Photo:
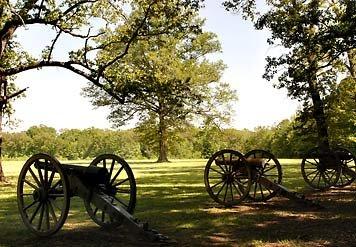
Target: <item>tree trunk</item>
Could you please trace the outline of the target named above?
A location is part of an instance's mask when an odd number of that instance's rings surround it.
[[[356,78],[356,49],[352,49],[347,52],[348,56],[349,64],[349,71],[351,75],[355,80]]]
[[[2,126],[3,114],[4,106],[3,102],[4,98],[3,93],[5,92],[6,88],[5,83],[6,85],[6,83],[3,77],[0,76],[0,182],[5,182],[6,180],[5,175],[2,168],[2,145],[3,139]]]
[[[315,78],[309,82],[309,87],[312,100],[313,104],[313,116],[316,122],[317,133],[318,139],[319,148],[325,152],[329,152],[330,148],[328,130],[327,120],[325,115],[324,104],[318,91],[316,87],[316,78]]]
[[[169,162],[168,159],[168,139],[167,128],[165,122],[164,115],[163,117],[161,113],[159,116],[159,154],[157,162],[161,163],[164,162]]]

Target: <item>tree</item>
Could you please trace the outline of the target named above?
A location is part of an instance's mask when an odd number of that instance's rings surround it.
[[[286,88],[290,97],[303,101],[305,109],[312,109],[312,115],[316,123],[319,146],[325,150],[329,150],[329,138],[327,122],[325,111],[325,100],[335,86],[338,77],[343,70],[345,57],[347,59],[347,53],[356,47],[356,2],[352,0],[337,1],[321,0],[302,1],[296,0],[266,2],[270,8],[267,12],[256,17],[255,25],[257,29],[267,29],[271,31],[271,36],[268,40],[269,45],[282,45],[286,50],[280,57],[266,57],[267,63],[264,79],[271,80],[278,76],[278,80],[275,85],[278,88]],[[232,0],[224,3],[227,8],[235,10],[243,7],[248,16],[253,16],[254,1]],[[355,66],[348,66],[352,69]]]
[[[328,99],[327,110],[328,121],[330,128],[330,134],[331,140],[334,145],[341,145],[349,147],[354,150],[351,151],[356,151],[356,135],[355,131],[356,127],[356,79],[350,76],[350,77],[344,79],[338,84],[336,89],[332,92]]]
[[[225,67],[222,61],[209,61],[206,56],[220,51],[220,45],[215,34],[201,31],[204,22],[193,16],[183,21],[182,25],[187,27],[183,30],[178,30],[167,35],[161,35],[148,41],[141,40],[131,46],[130,50],[126,57],[116,64],[115,68],[110,70],[111,76],[115,82],[114,86],[118,94],[126,94],[126,104],[118,105],[116,100],[104,92],[90,85],[85,89],[84,94],[91,98],[93,104],[97,106],[108,106],[112,109],[109,118],[116,126],[124,125],[128,120],[138,118],[140,129],[148,138],[157,149],[158,162],[168,162],[168,144],[176,128],[192,120],[196,115],[207,116],[212,119],[223,121],[227,120],[232,112],[230,102],[236,99],[235,92],[231,90],[228,84],[220,82],[221,73]],[[109,53],[101,54],[103,58],[115,56],[115,49]],[[157,23],[152,23],[151,29],[156,29],[161,20],[157,19]],[[115,33],[109,39],[117,39]]]
[[[125,96],[114,93],[107,70],[126,55],[132,43],[138,39],[148,39],[153,35],[166,33],[179,27],[180,20],[192,15],[190,9],[199,8],[199,1],[141,0],[20,0],[15,1],[3,0],[0,3],[0,89],[6,93],[2,94],[6,99],[7,82],[12,80],[16,74],[32,69],[55,66],[67,69],[83,77],[115,98],[121,103],[125,101]],[[24,30],[20,27],[29,28],[34,25],[42,25],[44,32],[53,34],[53,40],[43,49],[41,58],[33,58],[28,51],[23,50],[20,44],[15,41],[15,34]],[[82,39],[82,47],[77,50],[70,51],[64,60],[57,59],[54,55],[58,47],[58,41],[62,38]],[[116,55],[109,60],[104,61],[95,59],[96,54],[108,50],[112,50],[113,46],[117,51]],[[151,21],[157,18],[160,15],[165,21],[157,33],[153,33],[149,28]],[[119,33],[114,40],[96,45],[95,40],[115,30]],[[1,163],[0,164],[0,181],[4,179]],[[185,12],[179,11],[185,8]]]
[[[3,144],[3,155],[9,158],[16,158],[23,157],[28,154],[28,151],[32,141],[30,137],[24,132],[21,132],[17,133],[4,133],[4,140],[6,140]]]
[[[45,125],[42,125],[38,126],[34,126],[29,128],[26,132],[27,136],[31,137],[31,144],[30,144],[28,152],[32,154],[35,153],[47,153],[51,155],[55,155],[56,154],[58,150],[57,140],[57,134],[55,129],[51,127],[43,126]]]

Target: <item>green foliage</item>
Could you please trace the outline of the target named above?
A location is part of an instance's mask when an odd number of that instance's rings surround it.
[[[351,147],[356,150],[356,98],[356,78],[348,77],[340,82],[335,90],[331,94],[328,101],[328,109],[327,113],[329,122],[330,131],[330,135],[332,142],[336,145],[347,146]]]
[[[109,118],[116,126],[125,125],[130,119],[138,119],[138,130],[143,144],[142,148],[149,158],[154,152],[160,159],[167,160],[168,147],[177,136],[173,136],[177,128],[202,117],[208,117],[220,123],[228,122],[232,112],[231,102],[236,99],[235,93],[227,83],[219,82],[225,66],[221,61],[209,61],[206,56],[220,51],[221,47],[215,34],[201,31],[204,22],[192,14],[189,19],[181,20],[180,26],[185,29],[174,29],[168,34],[162,34],[149,40],[141,39],[132,44],[127,55],[119,61],[107,72],[115,83],[108,86],[115,88],[115,93],[124,99],[124,105],[120,104],[109,95],[92,85],[84,89],[84,95],[89,96],[95,106],[108,106],[112,109]],[[118,48],[113,46],[111,52],[101,53],[97,56],[100,61],[110,60],[115,55]],[[123,32],[118,31],[106,36],[104,40],[97,40],[102,44],[118,39]],[[161,17],[152,21],[147,28],[154,30],[161,28],[163,19]],[[186,11],[182,9],[178,11]]]
[[[30,138],[31,138],[31,144],[30,142],[28,153],[38,153],[42,152],[47,153],[53,156],[56,152],[57,143],[56,142],[56,130],[53,128],[42,125],[38,126],[31,127],[26,131],[26,135]]]
[[[3,146],[3,151],[8,158],[17,158],[29,155],[31,154],[29,152],[32,139],[24,132],[20,132],[18,133],[4,133],[3,136],[3,141],[4,139]]]
[[[66,129],[58,132],[53,128],[41,125],[39,126],[30,127],[27,131],[18,133],[5,133],[4,138],[4,155],[9,158],[16,158],[28,156],[41,152],[50,154],[62,158],[70,160],[79,159],[92,158],[104,153],[114,153],[119,155],[124,158],[141,158],[140,145],[136,135],[132,130],[120,131],[104,130],[92,128],[82,130],[74,129]]]
[[[232,0],[224,2],[228,10],[241,10],[251,17],[257,17],[257,19],[252,18],[257,29],[266,29],[271,32],[271,36],[267,41],[270,45],[283,47],[282,56],[268,56],[264,78],[270,81],[276,79],[273,84],[278,88],[286,88],[289,96],[303,102],[304,112],[301,116],[302,122],[316,128],[303,128],[309,132],[315,130],[318,136],[316,140],[318,145],[325,148],[329,147],[328,121],[325,111],[325,102],[336,87],[338,81],[346,72],[354,78],[356,74],[354,59],[350,55],[356,46],[356,2],[352,0],[339,1],[319,0],[306,1],[298,0],[274,1],[265,1],[268,8],[262,15],[255,12],[255,0]],[[315,124],[309,119],[314,118]]]
[[[66,129],[58,131],[46,126],[34,126],[24,132],[4,134],[4,156],[11,159],[16,158],[28,157],[38,152],[50,153],[58,157],[70,160],[91,158],[104,153],[115,153],[127,159],[156,158],[158,146],[155,138],[157,138],[155,126],[147,123],[134,129],[117,131],[92,128],[82,130],[74,129]],[[253,149],[265,149],[270,151],[278,157],[287,158],[296,158],[301,157],[310,149],[316,145],[317,135],[300,129],[301,122],[298,117],[291,120],[284,120],[274,127],[258,127],[253,131],[247,130],[223,129],[211,123],[199,128],[190,125],[177,128],[169,135],[168,144],[168,153],[170,157],[175,159],[200,158],[209,158],[212,154],[221,149],[233,149],[245,153]],[[331,108],[339,111],[330,111],[330,131],[332,139],[332,146],[342,146],[356,153],[355,127],[354,108],[342,111],[337,104]]]

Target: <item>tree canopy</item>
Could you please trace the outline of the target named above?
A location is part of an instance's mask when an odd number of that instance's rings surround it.
[[[142,0],[123,1],[99,0],[71,0],[61,1],[19,0],[15,2],[9,1],[0,1],[0,75],[5,78],[30,69],[52,66],[62,67],[80,75],[84,77],[110,94],[111,92],[109,77],[106,72],[114,63],[126,55],[130,45],[138,39],[148,39],[153,35],[165,33],[184,27],[180,25],[182,19],[189,17],[194,9],[199,7],[198,3],[178,0],[170,1]],[[25,51],[15,39],[15,34],[22,31],[21,27],[29,28],[35,24],[43,26],[43,31],[48,32],[49,26],[54,39],[42,51],[42,58],[33,58],[30,51]],[[76,50],[70,51],[65,59],[61,60],[54,56],[55,50],[60,48],[57,41],[63,38],[82,39],[82,47]],[[118,49],[116,55],[109,60],[105,61],[95,59],[97,53],[104,52],[113,48]],[[120,34],[113,40],[97,45],[95,41],[109,33],[114,31]],[[154,30],[147,28],[158,16],[166,20]],[[117,99],[123,102],[124,96]],[[116,93],[112,97],[119,97]]]
[[[223,122],[228,119],[232,111],[229,103],[236,98],[235,92],[225,83],[219,82],[225,66],[221,61],[210,61],[206,56],[220,51],[220,45],[215,34],[208,32],[202,32],[203,21],[193,15],[181,24],[189,28],[154,37],[149,40],[140,40],[131,46],[127,56],[116,63],[116,66],[109,70],[117,95],[126,95],[125,104],[119,106],[117,101],[109,95],[90,84],[84,91],[85,95],[91,97],[93,104],[97,106],[110,106],[111,112],[109,118],[115,125],[125,125],[129,119],[139,119],[140,130],[153,141],[152,145],[157,146],[159,161],[167,161],[168,141],[176,129],[194,119],[197,115],[211,118]],[[116,55],[115,48],[110,52],[100,54],[102,59],[107,60]],[[117,33],[113,33],[111,37],[107,37],[103,42],[107,40],[116,39]],[[151,29],[156,29],[159,24],[153,23]]]
[[[270,45],[278,45],[284,48],[282,55],[275,57],[270,55],[266,59],[267,63],[264,78],[270,80],[277,78],[274,85],[278,88],[286,88],[290,97],[303,101],[305,109],[312,109],[312,115],[316,122],[319,145],[328,149],[328,130],[325,112],[325,104],[326,98],[336,86],[338,80],[347,69],[349,75],[354,76],[354,69],[353,60],[348,56],[356,47],[356,2],[351,0],[340,1],[322,0],[301,1],[297,0],[279,1],[266,1],[268,9],[264,14],[255,13],[255,1],[232,0],[224,2],[227,9],[235,11],[242,9],[247,16],[255,19],[255,28],[260,29],[268,29],[271,33],[271,37],[267,40]]]
[[[187,28],[180,25],[181,21],[189,17],[200,5],[198,1],[175,0],[164,0],[160,1],[154,0],[18,0],[14,1],[0,0],[0,90],[2,98],[6,98],[12,86],[11,81],[17,74],[28,70],[54,66],[67,69],[83,77],[115,98],[121,103],[125,102],[126,95],[120,95],[112,93],[113,90],[110,75],[106,73],[109,68],[126,55],[132,43],[139,39],[148,39],[156,35],[169,32],[173,30]],[[47,34],[51,33],[52,41],[42,48],[42,57],[35,57],[30,50],[25,50],[16,38],[16,34],[34,26],[40,26],[42,31]],[[60,39],[80,40],[82,46],[70,51],[65,55],[55,56],[57,50],[61,51]],[[116,55],[109,60],[98,60],[96,55],[113,48],[118,49]],[[121,33],[115,39],[97,46],[96,40],[111,32]],[[164,21],[154,30],[148,28],[151,22],[159,19]],[[0,181],[4,180],[2,169],[0,162]],[[5,104],[1,104],[1,114]],[[0,135],[0,152],[2,138]]]

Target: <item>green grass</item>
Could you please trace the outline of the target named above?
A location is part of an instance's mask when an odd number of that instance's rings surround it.
[[[176,160],[169,163],[156,164],[150,161],[128,161],[136,177],[137,189],[137,202],[135,214],[140,220],[149,222],[149,226],[177,241],[177,246],[339,246],[350,245],[356,242],[356,217],[355,186],[350,186],[344,189],[335,189],[327,192],[311,193],[301,177],[299,166],[301,160],[279,160],[283,168],[283,184],[292,190],[300,192],[306,192],[312,199],[319,199],[326,209],[317,211],[302,206],[283,198],[274,198],[266,203],[244,203],[237,207],[231,208],[225,208],[213,202],[205,190],[203,176],[206,160]],[[132,246],[149,246],[127,232],[123,226],[115,230],[104,230],[95,225],[86,213],[84,206],[80,198],[71,198],[71,205],[70,214],[62,230],[50,238],[38,238],[31,234],[24,226],[17,211],[16,194],[16,186],[18,174],[24,162],[16,161],[6,161],[4,165],[4,171],[10,183],[0,186],[0,246]]]

